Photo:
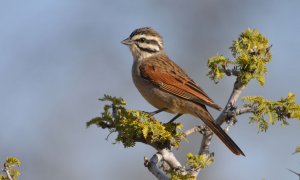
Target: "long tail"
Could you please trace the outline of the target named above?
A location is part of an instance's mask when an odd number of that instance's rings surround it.
[[[221,141],[235,154],[237,155],[241,155],[245,156],[245,154],[243,152],[228,135],[219,125],[215,123],[213,118],[207,110],[205,106],[203,105],[201,109],[201,110],[196,113],[199,118],[212,130],[214,134],[216,134]]]

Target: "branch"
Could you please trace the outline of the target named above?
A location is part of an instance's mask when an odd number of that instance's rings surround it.
[[[299,176],[300,179],[300,173],[298,173],[292,170],[288,169],[286,170],[288,170],[298,176]]]
[[[176,158],[172,151],[167,149],[168,148],[163,148],[165,149],[158,150],[158,152],[154,154],[150,160],[150,162],[145,156],[144,160],[144,164],[153,175],[160,180],[170,179],[169,178],[163,171],[162,172],[158,166],[159,163],[163,161],[162,167],[168,170],[170,170],[181,171],[179,172],[183,175],[187,174],[187,172],[186,170],[180,163]]]
[[[228,112],[234,107],[242,91],[245,87],[245,86],[241,84],[238,80],[236,80],[233,90],[229,99],[225,107],[216,120],[216,123],[221,126],[228,118],[232,119],[232,117],[228,116]],[[213,137],[213,132],[207,127],[205,132],[203,135],[202,141],[200,146],[199,155],[204,154],[210,154],[209,147],[211,143],[212,135]],[[243,108],[236,111],[235,112],[235,116],[249,111],[251,110]],[[229,121],[233,124],[228,124],[230,125],[226,127],[225,131],[228,132],[230,127],[234,124],[234,121]],[[193,174],[197,177],[201,169],[199,169]],[[213,156],[213,152],[211,155]]]
[[[234,87],[230,97],[225,107],[216,120],[216,122],[218,125],[222,125],[229,117],[228,116],[228,110],[233,107],[236,103],[242,91],[242,90],[246,87],[239,82],[237,80],[234,85]],[[199,153],[200,154],[208,154],[209,152],[209,148],[210,142],[212,138],[213,133],[209,130],[204,133],[200,148]],[[241,110],[241,108],[238,113],[241,113],[245,111],[245,109]],[[227,132],[229,130],[228,128]]]
[[[238,109],[235,108],[237,107],[232,107],[227,111],[227,115],[226,119],[227,125],[225,129],[224,128],[225,132],[228,132],[230,127],[232,127],[237,121],[237,116],[240,115],[247,113],[252,113],[256,110],[255,109],[254,107],[246,107]]]
[[[196,126],[190,129],[185,131],[184,134],[185,138],[186,137],[194,133],[198,132],[202,134],[204,134],[204,130],[206,129],[206,126],[202,125],[198,125],[200,126]]]
[[[196,126],[190,129],[185,131],[184,133],[185,137],[186,137],[194,133],[198,132],[204,135],[201,143],[201,147],[198,154],[200,155],[203,154],[209,154],[209,147],[211,140],[212,135],[212,131],[205,125],[199,125],[201,126]],[[189,174],[194,177],[197,177],[200,172],[203,169],[199,168],[197,169],[191,169],[189,170]],[[213,156],[213,153],[209,155],[212,156]],[[204,142],[203,140],[204,138],[205,140]]]
[[[177,160],[172,151],[165,148],[163,149],[162,149],[158,151],[162,156],[165,162],[166,161],[172,169],[181,169],[182,167],[182,166],[178,160]]]
[[[253,108],[248,107],[244,107],[244,108],[237,109],[235,112],[235,114],[236,116],[241,115],[247,113],[253,113],[255,109]]]
[[[222,125],[226,120],[228,110],[236,105],[236,103],[242,91],[245,87],[244,85],[243,85],[237,80],[234,85],[234,87],[230,97],[225,107],[216,120],[216,123],[220,125]]]
[[[13,179],[10,174],[9,169],[9,167],[5,167],[3,170],[6,174],[9,180],[13,180]]]
[[[227,76],[232,76],[230,75],[237,76],[238,76],[240,72],[237,68],[237,67],[232,68],[234,69],[226,69],[228,68],[224,65],[222,66],[223,70]]]
[[[211,156],[215,156],[214,155],[212,152],[210,155],[209,150],[209,146],[211,142],[212,136],[213,134],[211,130],[206,126],[205,130],[203,134],[203,136],[200,147],[198,155],[207,154]],[[195,170],[191,173],[191,174],[196,177],[197,177],[200,172],[202,169],[200,168]]]
[[[213,132],[206,126],[204,126],[202,130],[203,137],[201,143],[201,145],[199,151],[199,155],[203,154],[207,154],[213,157],[214,155],[214,153],[210,153],[209,148],[213,134]],[[252,112],[254,110],[251,108],[241,108],[234,111],[230,111],[233,116],[234,113],[234,118],[235,120],[236,116],[246,113]],[[229,123],[227,127],[225,128],[225,132],[229,133],[230,128],[234,125],[235,121],[229,121]],[[190,173],[194,176],[197,177],[200,172],[202,169],[200,168],[198,169],[197,169]],[[232,117],[228,116],[227,117],[227,118],[223,117],[226,119],[229,118],[232,119]],[[234,100],[228,100],[229,103],[233,101]],[[236,98],[238,97],[236,96],[230,96]],[[233,92],[232,94],[234,94]]]
[[[216,122],[220,125],[222,124],[229,119],[232,119],[233,114],[235,118],[238,114],[239,115],[246,113],[251,112],[254,110],[251,108],[245,108],[235,109],[232,112],[232,108],[236,103],[242,91],[242,90],[246,87],[237,81],[235,82],[233,90],[224,110],[221,113],[217,119]],[[196,126],[184,132],[184,136],[186,137],[194,133],[199,132],[204,135],[203,136],[201,144],[198,155],[206,154],[212,156],[215,154],[211,153],[210,154],[209,148],[213,134],[213,133],[207,126],[203,125],[199,126]],[[159,153],[162,157],[172,169],[179,169],[183,170],[183,174],[186,174],[187,172],[181,165],[178,161],[174,155],[172,151],[165,148],[165,149],[160,150]],[[160,177],[162,172],[163,173],[165,177],[166,176],[161,170],[157,171],[155,168],[158,168],[156,165],[159,162],[155,161],[156,162],[154,169],[151,164],[151,169],[147,166],[150,172],[156,176],[159,180],[158,174]],[[195,177],[197,177],[200,172],[203,169],[199,168],[197,169],[189,169],[188,173]],[[228,132],[230,127],[234,124],[233,121],[229,121],[232,123],[226,127],[225,131]],[[156,154],[152,156],[156,156]],[[232,115],[227,115],[230,114]]]
[[[18,179],[18,178],[20,175],[19,171],[14,168],[16,167],[20,167],[21,163],[17,158],[13,157],[7,157],[5,162],[3,166],[2,172],[5,172],[6,176],[4,176],[0,174],[0,179],[7,179],[11,180]]]
[[[161,154],[157,153],[155,154],[154,154],[150,160],[146,157],[144,157],[144,163],[145,167],[149,168],[148,169],[157,179],[162,180],[167,180],[169,179],[167,175],[162,171],[160,169],[158,166],[158,165],[161,161],[163,157],[162,156]]]
[[[200,147],[198,155],[199,153],[199,155],[202,154],[209,154],[209,145],[210,145],[213,133],[207,126],[206,129],[203,135],[203,136]]]

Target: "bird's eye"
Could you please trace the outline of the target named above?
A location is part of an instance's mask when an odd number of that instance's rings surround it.
[[[145,38],[141,38],[140,41],[140,42],[144,43],[142,42],[145,42],[146,39]]]

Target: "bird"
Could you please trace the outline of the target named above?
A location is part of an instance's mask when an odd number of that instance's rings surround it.
[[[168,57],[164,49],[164,45],[162,36],[157,31],[150,27],[143,27],[134,30],[128,38],[124,39],[121,43],[129,47],[130,50],[133,57],[133,63],[131,71],[133,81],[140,94],[152,105],[159,110],[152,112],[151,115],[164,111],[175,114],[178,114],[168,123],[172,122],[183,114],[189,114],[202,120],[212,131],[234,154],[246,156],[243,152],[221,127],[221,126],[215,123],[214,119],[207,109],[206,106],[213,108],[217,110],[223,109],[213,101],[204,91],[184,70]]]

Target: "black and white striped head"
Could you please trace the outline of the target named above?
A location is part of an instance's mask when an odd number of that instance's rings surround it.
[[[134,59],[138,60],[139,59],[143,59],[154,55],[163,51],[163,41],[161,35],[153,29],[149,27],[145,27],[134,30],[128,38],[122,41],[123,44],[128,46],[130,49],[133,55]]]

